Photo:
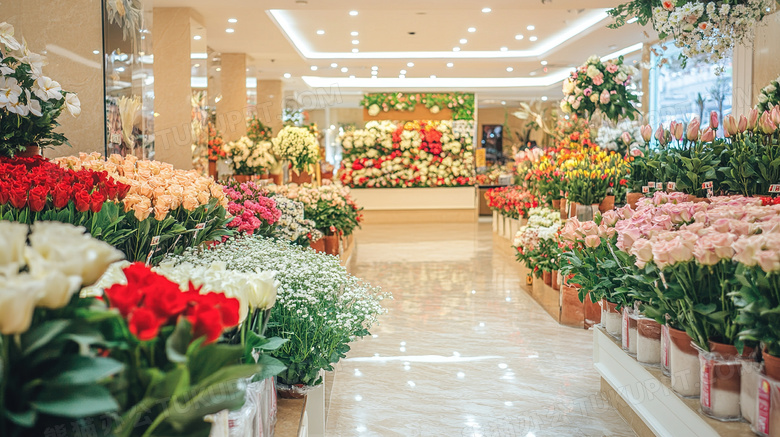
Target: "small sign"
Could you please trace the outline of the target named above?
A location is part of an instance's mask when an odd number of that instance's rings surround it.
[[[667,191],[674,191],[676,188],[676,183],[674,182],[667,182]]]
[[[654,181],[650,181],[649,183],[648,181],[648,187],[651,188],[655,188],[655,183]]]
[[[622,310],[622,343],[623,349],[628,350],[630,349],[629,322],[628,315],[628,311],[624,308]]]
[[[713,182],[711,181],[707,181],[702,184],[702,189],[712,189],[713,187]]]
[[[204,229],[205,229],[206,223],[200,223],[196,225],[194,235],[193,240],[197,240],[198,232]]]
[[[657,181],[655,186],[656,190],[663,190],[664,185],[663,184],[662,182],[658,181]]]
[[[754,424],[757,430],[765,435],[769,433],[769,425],[771,405],[771,392],[772,384],[766,377],[761,377],[759,380],[758,395],[758,403],[756,423]]]
[[[768,192],[771,193],[780,193],[780,184],[774,184],[770,185]]]
[[[160,241],[160,236],[153,236],[151,240],[151,246],[155,246],[159,245]]]
[[[712,362],[706,359],[700,358],[701,361],[703,361],[701,371],[701,395],[700,399],[701,403],[701,406],[708,409],[712,408],[711,399],[712,371]]]
[[[650,187],[648,186],[643,186],[642,189],[642,193],[644,194],[648,194],[650,191]]]
[[[662,330],[661,341],[661,356],[662,364],[664,368],[669,368],[669,343],[670,339],[669,335],[668,326],[664,324],[660,326]]]
[[[708,188],[706,197],[709,198],[713,197],[714,193],[712,188]]]

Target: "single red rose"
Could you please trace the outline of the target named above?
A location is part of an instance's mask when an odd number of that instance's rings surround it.
[[[182,313],[187,308],[188,302],[188,298],[180,289],[178,285],[169,281],[156,281],[153,285],[149,287],[146,298],[144,302],[145,307],[150,309],[160,318],[167,320],[174,316]]]
[[[115,284],[105,290],[104,293],[108,300],[110,307],[118,309],[120,313],[123,317],[127,317],[133,309],[137,307],[141,302],[144,296],[139,289],[127,285]]]
[[[156,281],[162,279],[167,281],[167,278],[164,277],[155,273],[147,266],[140,262],[136,262],[122,269],[127,281],[128,287],[139,290],[148,287]]]
[[[80,212],[85,212],[90,209],[91,201],[91,197],[87,191],[82,190],[76,192],[74,197],[76,209]]]
[[[67,184],[57,184],[52,192],[52,200],[54,208],[59,209],[63,208],[68,205],[71,197],[71,191]]]
[[[10,198],[10,187],[4,184],[0,183],[0,205],[4,205],[7,204]],[[4,170],[1,166],[0,169],[0,173],[1,175]]]
[[[135,308],[128,318],[128,328],[139,340],[144,341],[150,340],[156,338],[159,332],[160,326],[164,323],[164,319],[158,318],[154,312],[147,308],[142,307],[140,308]]]
[[[33,212],[37,212],[42,211],[46,204],[47,198],[49,191],[48,187],[42,186],[37,186],[30,191],[28,199],[28,205]]]
[[[21,209],[25,207],[27,200],[28,194],[26,189],[22,187],[17,187],[10,188],[9,195],[9,200],[13,207],[17,209]]]
[[[98,191],[92,193],[90,203],[90,208],[93,213],[98,213],[101,209],[106,200],[106,196]]]
[[[210,343],[218,339],[222,332],[223,328],[220,312],[214,307],[207,304],[201,303],[191,309],[187,318],[193,326],[194,338],[206,337],[206,343]]]

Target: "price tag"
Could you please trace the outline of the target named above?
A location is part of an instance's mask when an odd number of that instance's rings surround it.
[[[765,434],[769,434],[769,427],[771,403],[771,392],[772,384],[766,377],[761,377],[759,381],[758,396],[758,403],[756,423],[753,423],[757,430]]]
[[[152,237],[151,242],[151,246],[153,247],[159,245],[160,240],[160,236],[154,236],[156,237]]]
[[[708,188],[706,197],[709,198],[713,197],[714,193],[712,188]]]
[[[153,255],[156,251],[157,250],[156,246],[158,246],[160,241],[160,237],[158,236],[154,236],[156,237],[152,237],[150,245],[151,245],[151,249],[147,257],[145,264],[148,266],[150,265],[151,259]]]
[[[650,187],[648,186],[643,186],[642,189],[642,193],[644,194],[648,194],[650,190]]]
[[[780,193],[780,184],[774,184],[770,185],[768,192],[771,193]]]
[[[676,183],[674,182],[667,182],[667,190],[670,191],[674,191],[676,188]]]
[[[664,186],[662,182],[658,181],[657,181],[655,186],[656,190],[663,190],[663,186]]]
[[[655,188],[655,183],[654,181],[650,181],[649,183],[648,181],[648,187],[651,188]]]
[[[196,225],[194,235],[193,240],[197,240],[197,238],[199,231],[205,229],[206,223],[200,223]]]
[[[707,181],[702,184],[702,189],[711,189],[713,188],[713,184],[712,181]]]

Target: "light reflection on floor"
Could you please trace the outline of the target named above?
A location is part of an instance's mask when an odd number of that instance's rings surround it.
[[[390,311],[372,331],[374,335],[354,343],[348,358],[339,364],[333,387],[327,429],[327,437],[368,436],[462,436],[466,437],[617,436],[634,436],[629,426],[598,395],[599,379],[592,367],[592,338],[590,332],[559,326],[522,290],[517,270],[505,252],[495,251],[490,222],[476,224],[433,225],[369,225],[357,235],[358,245],[353,273],[393,293],[396,299],[387,303]]]

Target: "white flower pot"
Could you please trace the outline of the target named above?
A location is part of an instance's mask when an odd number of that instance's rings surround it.
[[[504,230],[503,237],[507,239],[512,239],[511,235],[512,219],[508,217],[504,217]]]
[[[503,237],[504,233],[504,225],[505,223],[504,216],[501,214],[498,215],[497,231],[498,235],[502,237]]]
[[[492,211],[492,228],[494,233],[498,231],[499,213],[496,211]]]
[[[623,349],[633,356],[635,356],[637,352],[637,318],[632,309],[623,306],[622,311],[622,318],[621,325],[622,329],[621,333]]]
[[[684,332],[670,327],[670,342],[669,346],[670,354],[670,368],[672,388],[678,395],[688,398],[697,398],[700,394],[700,368],[698,352],[693,346],[690,337]]]

